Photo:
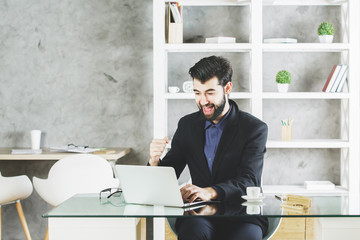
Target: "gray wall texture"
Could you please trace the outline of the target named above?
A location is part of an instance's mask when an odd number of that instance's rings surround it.
[[[0,0],[0,81],[0,147],[30,147],[29,131],[34,128],[44,131],[42,148],[73,143],[101,147],[131,147],[134,152],[121,163],[143,164],[147,161],[149,144],[152,138],[152,1],[110,0],[105,1],[85,0],[70,1],[20,0]],[[326,179],[339,183],[339,151],[325,149],[306,151],[308,150],[269,150],[265,158],[264,184],[300,183],[311,178]],[[264,102],[264,120],[269,124],[269,138],[280,139],[280,118],[295,117],[294,138],[338,137],[339,131],[328,131],[337,128],[340,117],[337,110],[338,101],[294,101],[282,102],[271,100]],[[316,30],[321,21],[331,21],[336,28],[335,42],[340,42],[340,9],[335,7],[289,7],[285,8],[265,7],[264,12],[264,37],[293,37],[302,42],[317,42]],[[290,54],[266,53],[264,57],[264,91],[275,91],[274,76],[278,70],[285,68],[293,73],[294,80],[290,91],[320,91],[333,64],[338,63],[339,57],[336,53],[329,54],[297,53]],[[184,8],[184,42],[203,42],[204,38],[219,35],[236,37],[238,42],[249,42],[249,7],[200,8]],[[51,208],[35,192],[22,203],[33,239],[43,239],[48,222],[40,216]],[[8,176],[23,174],[45,178],[54,161],[0,161],[1,175]],[[169,85],[180,84],[189,78],[187,74],[188,68],[201,58],[215,53],[183,54],[169,54]],[[232,61],[234,69],[234,91],[249,91],[249,72],[250,56],[246,53],[222,54]],[[14,205],[2,206],[2,227],[3,239],[25,239]],[[196,106],[191,100],[170,101],[169,135],[172,135],[181,116],[195,110]],[[236,100],[244,111],[250,110],[248,101]],[[278,116],[279,106],[284,115]],[[322,121],[329,116],[332,121]]]
[[[19,0],[0,0],[0,7],[0,93],[0,147],[30,147],[30,129],[41,129],[44,133],[42,147],[58,146],[70,143],[100,147],[132,147],[133,153],[121,162],[145,164],[148,157],[148,147],[152,137],[152,1],[112,0],[101,1],[87,0],[70,1],[38,0],[31,1]],[[51,208],[35,192],[22,203],[33,239],[43,239],[48,222],[40,216]],[[0,170],[3,176],[9,176],[23,174],[46,178],[53,161],[0,161]],[[2,231],[3,239],[25,239],[16,211],[15,204],[2,206]]]

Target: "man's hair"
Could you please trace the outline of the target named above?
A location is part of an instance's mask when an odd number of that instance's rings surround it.
[[[232,79],[232,75],[233,71],[230,62],[226,59],[222,57],[216,56],[209,56],[211,57],[206,57],[202,59],[189,69],[189,73],[193,79],[195,78],[201,81],[201,83],[204,83],[210,79],[216,76],[218,79],[220,85],[225,86],[229,81],[230,83]]]

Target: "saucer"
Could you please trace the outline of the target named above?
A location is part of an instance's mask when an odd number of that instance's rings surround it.
[[[265,197],[266,196],[262,195],[258,197],[254,198],[255,197],[250,197],[246,195],[245,195],[241,197],[249,202],[261,202]]]
[[[262,202],[264,201],[252,201],[248,202],[250,201],[246,201],[244,202],[240,205],[248,207],[251,206],[263,206],[266,204]]]

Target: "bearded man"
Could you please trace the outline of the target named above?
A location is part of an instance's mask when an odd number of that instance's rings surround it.
[[[237,199],[241,202],[241,196],[246,195],[246,188],[250,186],[260,186],[268,130],[266,124],[250,114],[240,110],[235,102],[229,99],[229,95],[232,89],[232,68],[230,62],[226,59],[215,55],[202,59],[189,69],[189,73],[193,79],[195,99],[200,111],[184,116],[180,119],[177,129],[171,141],[171,148],[163,159],[160,158],[168,141],[167,136],[163,139],[153,139],[150,145],[150,155],[149,166],[170,166],[174,168],[178,178],[187,164],[193,182],[181,188],[182,199],[192,202],[198,199],[205,200],[216,200],[224,202]],[[267,233],[267,218],[246,218],[236,219],[200,217],[182,218],[176,220],[176,229],[179,239],[260,239]]]

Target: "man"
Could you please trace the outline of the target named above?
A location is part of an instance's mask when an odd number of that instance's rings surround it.
[[[150,156],[149,165],[154,166],[172,166],[175,170],[178,178],[187,163],[193,183],[180,188],[183,199],[187,199],[191,202],[198,198],[202,200],[210,200],[215,199],[225,202],[231,199],[241,199],[241,195],[246,195],[246,187],[251,186],[260,186],[267,135],[267,125],[250,114],[240,111],[236,103],[228,98],[232,88],[232,68],[228,60],[221,57],[212,56],[202,59],[190,69],[189,73],[193,79],[195,99],[200,111],[187,115],[180,119],[177,129],[173,137],[170,150],[162,160],[159,160],[168,142],[167,138],[153,140],[150,146]],[[267,228],[267,223],[266,219],[258,221],[246,221],[239,219],[230,220],[194,217],[196,218],[182,218],[175,223],[179,239],[261,239]]]

